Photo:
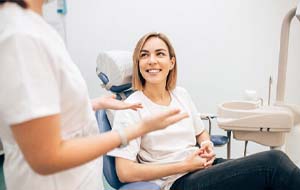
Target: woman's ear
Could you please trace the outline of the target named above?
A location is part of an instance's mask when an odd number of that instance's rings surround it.
[[[176,63],[176,58],[174,57],[172,57],[171,60],[170,70],[172,70],[174,67]]]

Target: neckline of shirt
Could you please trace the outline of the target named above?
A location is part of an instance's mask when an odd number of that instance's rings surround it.
[[[150,99],[141,91],[139,92],[141,93],[143,98],[148,102],[153,105],[157,107],[166,108],[170,107],[173,103],[174,99],[173,94],[171,91],[169,91],[171,100],[169,104],[167,105],[161,105],[154,102]]]

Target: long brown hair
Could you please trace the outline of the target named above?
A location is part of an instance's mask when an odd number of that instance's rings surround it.
[[[0,5],[5,3],[8,2],[16,3],[17,4],[21,7],[25,9],[29,6],[28,5],[24,0],[0,0]]]
[[[152,32],[143,36],[138,42],[135,48],[133,55],[133,69],[132,84],[134,89],[137,90],[143,90],[145,84],[145,80],[142,76],[139,70],[139,63],[140,53],[144,45],[148,39],[152,37],[156,37],[162,40],[167,46],[169,51],[170,59],[174,58],[175,59],[175,63],[173,69],[169,71],[169,73],[167,77],[166,86],[166,90],[172,90],[176,87],[177,77],[177,64],[175,51],[171,43],[167,37],[167,36],[161,33],[153,32]]]

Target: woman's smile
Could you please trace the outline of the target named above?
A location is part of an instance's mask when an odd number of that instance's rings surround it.
[[[156,74],[162,71],[162,69],[147,69],[146,72],[152,74]]]

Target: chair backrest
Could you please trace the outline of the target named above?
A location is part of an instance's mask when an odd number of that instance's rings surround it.
[[[126,99],[132,91],[131,89],[132,85],[131,81],[132,77],[132,52],[115,50],[116,51],[110,51],[102,52],[98,55],[97,62],[96,73],[98,77],[102,83],[102,87],[111,92],[116,94],[118,99]]]
[[[106,52],[101,52],[97,59],[97,65],[96,72],[98,76],[102,83],[102,87],[111,92],[117,95],[117,99],[121,100],[125,100],[133,91],[131,87],[132,63],[132,53],[127,51],[110,51]],[[129,183],[124,183],[120,182],[116,173],[115,162],[115,158],[111,156],[105,155],[103,157],[103,173],[106,181],[111,187],[116,189],[145,190],[158,190],[161,188],[157,184],[150,182],[144,181]],[[111,130],[111,126],[107,116],[106,110],[100,110],[96,112],[96,117],[100,131],[101,133],[106,132]]]
[[[103,173],[105,178],[109,184],[111,186],[116,189],[119,189],[125,183],[120,182],[116,173],[115,162],[115,158],[111,156],[105,155],[103,157]],[[96,112],[96,117],[101,134],[102,133],[112,130],[106,114],[105,110],[99,110],[97,111]]]

